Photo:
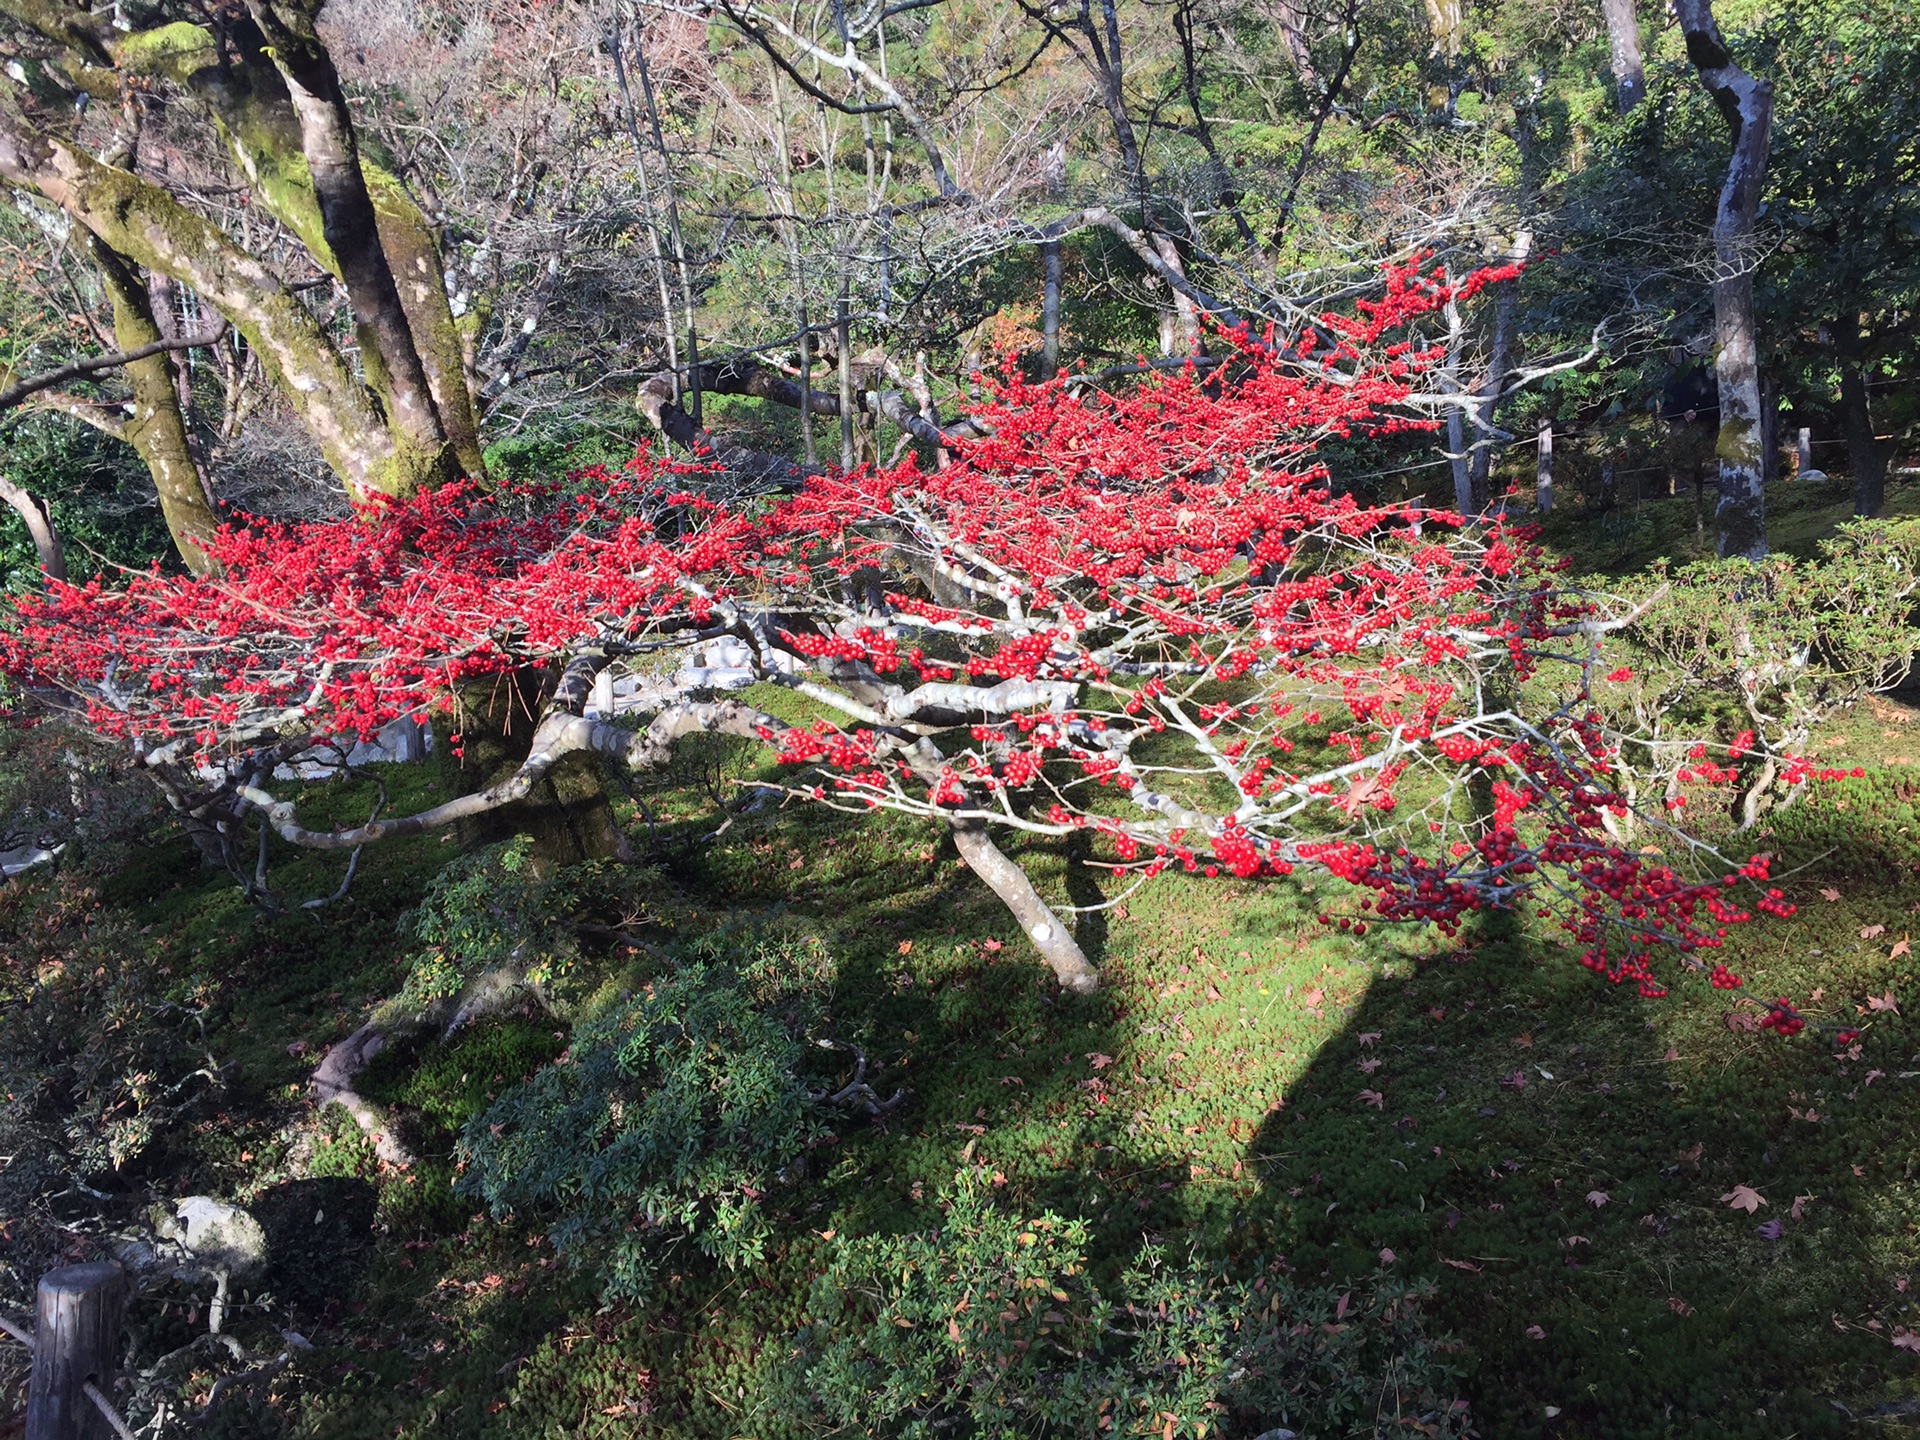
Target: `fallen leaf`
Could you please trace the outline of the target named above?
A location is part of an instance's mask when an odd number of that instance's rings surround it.
[[[1370,1089],[1364,1089],[1358,1093],[1356,1098],[1378,1109],[1383,1107],[1384,1095],[1380,1092]]]
[[[1898,958],[1911,955],[1910,937],[1904,937],[1892,946],[1888,959]]]
[[[1476,1274],[1483,1272],[1484,1266],[1467,1261],[1455,1259],[1443,1259],[1442,1263],[1453,1268]]]
[[[1302,991],[1302,999],[1309,1008],[1316,1008],[1322,1005],[1325,997],[1324,989],[1316,987]]]
[[[1762,1238],[1771,1242],[1778,1241],[1782,1236],[1785,1227],[1780,1220],[1776,1219],[1757,1226],[1756,1231]]]
[[[1336,1320],[1343,1319],[1348,1312],[1351,1296],[1350,1292],[1342,1294],[1336,1305]]]
[[[1210,984],[1206,988],[1205,994],[1209,1002],[1219,1002],[1222,998],[1222,994],[1214,985]]]
[[[1603,1207],[1609,1203],[1610,1197],[1607,1192],[1596,1189],[1588,1192],[1586,1196],[1588,1203],[1597,1209]]]
[[[1690,1168],[1697,1169],[1704,1150],[1704,1142],[1696,1142],[1696,1144],[1688,1150],[1679,1152],[1678,1159]]]
[[[1883,996],[1868,996],[1867,1001],[1867,1008],[1873,1012],[1886,1012],[1895,1015],[1900,1015],[1899,1007],[1891,989]]]
[[[1796,1195],[1792,1203],[1790,1214],[1793,1219],[1797,1220],[1802,1219],[1806,1205],[1818,1197],[1812,1194]]]
[[[1530,1032],[1523,1032],[1512,1040],[1513,1045],[1520,1048],[1531,1048],[1533,1044],[1533,1038]]]
[[[1397,1257],[1395,1252],[1389,1248],[1383,1248],[1379,1253],[1379,1257],[1381,1265],[1390,1265],[1396,1262]]]
[[[1822,897],[1830,902],[1838,902],[1842,897],[1841,892],[1835,888],[1829,887],[1822,887],[1819,892]]]
[[[1878,1069],[1870,1069],[1865,1076],[1865,1084],[1869,1086],[1877,1079],[1884,1077],[1885,1072]]]
[[[982,941],[982,949],[990,953],[997,952],[1004,948],[1003,943],[999,939],[989,938]]]
[[[1825,993],[1824,987],[1817,987],[1811,993],[1811,1000],[1816,1003],[1820,1002],[1824,999]]]
[[[1920,1355],[1920,1335],[1912,1331],[1896,1327],[1891,1336],[1891,1343],[1897,1348],[1901,1348]]]
[[[1381,1032],[1361,1032],[1356,1037],[1360,1046],[1364,1048],[1369,1047],[1375,1042],[1382,1038]]]
[[[1445,1007],[1433,1007],[1429,1009],[1430,1018],[1436,1021],[1443,1021],[1448,1013]]]
[[[1090,1052],[1085,1057],[1090,1061],[1092,1068],[1096,1071],[1102,1070],[1113,1063],[1113,1057],[1102,1053]]]
[[[1743,1209],[1750,1214],[1756,1212],[1759,1207],[1768,1203],[1764,1197],[1750,1187],[1742,1184],[1734,1186],[1731,1191],[1719,1197],[1722,1202],[1732,1208]]]
[[[904,955],[910,954],[913,948],[913,941],[910,939],[899,942],[897,949],[897,954]]]
[[[1683,1317],[1692,1315],[1695,1308],[1679,1296],[1669,1296],[1667,1302],[1668,1308],[1674,1313]]]
[[[1861,939],[1873,939],[1884,933],[1886,927],[1882,924],[1875,923],[1861,928],[1858,933]]]
[[[1384,1064],[1383,1060],[1376,1058],[1370,1058],[1357,1062],[1357,1068],[1370,1075]]]
[[[1500,1082],[1502,1086],[1507,1088],[1524,1089],[1528,1083],[1524,1071],[1518,1069]]]
[[[1580,1245],[1592,1244],[1590,1238],[1582,1235],[1572,1235],[1565,1238],[1562,1242],[1563,1248],[1570,1248]]]
[[[1864,1178],[1865,1172],[1864,1165],[1854,1164],[1850,1167],[1855,1178]]]
[[[1677,1048],[1670,1047],[1663,1057],[1664,1061],[1677,1061],[1681,1058]]]
[[[1730,1010],[1723,1015],[1724,1022],[1729,1031],[1736,1033],[1757,1033],[1760,1027],[1758,1017],[1745,1011],[1737,1010]]]
[[[1542,1341],[1546,1338],[1543,1328],[1536,1324],[1527,1328],[1525,1333],[1528,1338],[1537,1341]]]

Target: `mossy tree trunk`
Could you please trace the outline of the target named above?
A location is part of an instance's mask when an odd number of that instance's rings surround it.
[[[472,849],[520,835],[529,836],[535,856],[552,864],[572,864],[594,859],[629,858],[629,847],[612,814],[598,757],[577,752],[560,760],[524,800],[460,821],[458,832],[463,848]],[[530,754],[535,727],[557,683],[557,674],[549,669],[531,668],[470,682],[457,693],[455,714],[439,722],[435,739],[448,795],[472,794],[512,774]]]
[[[331,59],[314,26],[318,0],[249,0],[247,10],[222,16],[219,38],[210,27],[181,20],[127,33],[114,29],[111,15],[92,16],[31,0],[0,0],[2,13],[60,47],[65,80],[101,102],[119,106],[127,84],[160,78],[180,87],[218,127],[250,187],[253,202],[277,219],[346,292],[355,318],[356,359],[341,349],[270,267],[160,185],[84,151],[72,138],[71,118],[19,87],[0,112],[0,180],[49,200],[128,263],[189,287],[240,330],[350,493],[402,495],[460,474],[484,475],[478,416],[462,335],[450,309],[435,229],[393,174],[364,157]],[[154,470],[164,497],[174,476]]]
[[[133,414],[120,424],[119,435],[139,453],[156,485],[161,511],[182,561],[197,575],[212,569],[205,546],[219,524],[205,493],[182,408],[171,355],[163,351],[128,364],[125,368],[133,399]],[[115,342],[128,353],[163,339],[144,278],[105,243],[89,235],[88,252],[113,304]]]

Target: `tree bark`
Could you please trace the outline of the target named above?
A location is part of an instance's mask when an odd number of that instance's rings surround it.
[[[1046,381],[1055,378],[1058,372],[1060,348],[1060,311],[1062,268],[1061,244],[1057,239],[1043,242],[1041,249],[1043,276],[1043,294],[1042,317],[1043,346],[1041,365],[1041,378]]]
[[[951,821],[951,832],[963,861],[1001,898],[1053,972],[1061,988],[1083,995],[1098,989],[1099,975],[1074,939],[1072,932],[1042,899],[1023,870],[996,846],[982,820]]]
[[[384,402],[410,488],[452,478],[456,463],[380,235],[377,215],[361,164],[354,129],[332,59],[312,26],[317,4],[309,9],[299,1],[248,0],[250,10],[269,43],[268,51],[287,85],[327,248],[335,260],[353,312],[369,381]]]
[[[1832,328],[1840,381],[1840,417],[1852,475],[1855,515],[1868,518],[1879,516],[1885,505],[1885,484],[1894,446],[1878,440],[1871,409],[1862,339],[1857,325],[1845,324]]]
[[[525,834],[536,857],[563,866],[596,859],[627,858],[627,845],[614,819],[596,754],[578,751],[565,755],[543,772],[528,794],[508,805],[471,815],[459,823],[462,848],[475,848]],[[530,669],[471,683],[459,691],[457,711],[447,726],[461,737],[458,755],[446,734],[435,737],[449,791],[462,795],[487,789],[517,772],[532,752],[535,732],[556,682],[546,669]]]
[[[1717,553],[1722,557],[1762,558],[1767,552],[1752,237],[1769,150],[1773,99],[1772,83],[1752,77],[1734,62],[1714,19],[1710,0],[1673,0],[1685,36],[1689,57],[1732,132],[1732,155],[1717,206],[1713,234],[1716,256],[1714,295],[1717,346],[1716,367],[1720,406],[1718,500],[1716,507]]]
[[[126,364],[125,371],[133,396],[133,414],[123,422],[122,437],[137,450],[154,481],[162,514],[181,560],[193,574],[206,575],[214,568],[205,547],[218,527],[190,441],[169,352],[162,350]],[[146,281],[103,241],[89,235],[87,249],[112,301],[116,344],[125,352],[147,348],[165,339],[153,311]]]
[[[0,474],[0,497],[16,511],[27,528],[43,570],[49,579],[64,582],[68,577],[64,557],[64,547],[51,521],[50,511],[42,501]]]
[[[1542,421],[1539,428],[1537,442],[1536,479],[1536,507],[1541,514],[1551,513],[1553,506],[1553,429],[1550,421]]]
[[[412,477],[397,461],[396,446],[383,418],[311,313],[268,267],[163,189],[101,162],[61,140],[24,130],[0,112],[0,178],[42,195],[132,263],[167,274],[193,288],[243,333],[338,475],[356,496],[405,492]]]
[[[1627,114],[1645,97],[1646,89],[1638,18],[1634,0],[1601,0],[1608,33],[1612,73],[1616,82],[1616,100],[1621,114]]]

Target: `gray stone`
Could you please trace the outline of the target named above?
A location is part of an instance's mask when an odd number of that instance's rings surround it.
[[[161,1228],[163,1234],[179,1243],[197,1262],[213,1270],[224,1271],[237,1278],[245,1278],[265,1268],[268,1258],[266,1234],[257,1220],[243,1208],[205,1196],[190,1196],[177,1201],[168,1220]]]

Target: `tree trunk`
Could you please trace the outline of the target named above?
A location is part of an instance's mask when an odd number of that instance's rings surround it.
[[[1060,345],[1060,312],[1062,261],[1060,242],[1056,239],[1044,242],[1041,247],[1043,274],[1043,294],[1042,317],[1043,345],[1041,368],[1041,378],[1046,381],[1055,378],[1058,372]]]
[[[1720,407],[1718,501],[1716,508],[1717,552],[1722,557],[1761,558],[1767,553],[1754,282],[1755,259],[1751,242],[1769,150],[1773,86],[1749,75],[1733,61],[1713,16],[1710,0],[1674,0],[1674,8],[1685,33],[1689,57],[1732,132],[1732,156],[1718,203],[1713,233],[1716,256],[1714,294],[1717,350],[1716,363]]]
[[[524,799],[461,821],[457,830],[463,848],[473,849],[524,834],[530,838],[534,855],[549,863],[565,865],[591,860],[628,857],[628,846],[613,817],[597,755],[579,752],[561,758]],[[442,757],[443,779],[450,795],[475,793],[514,773],[530,753],[536,725],[556,682],[551,670],[530,668],[509,674],[475,680],[460,690],[453,719],[441,722],[435,750]],[[460,736],[457,755],[450,735]]]
[[[1550,421],[1542,421],[1538,431],[1536,474],[1536,505],[1540,513],[1547,514],[1553,510],[1553,429]]]
[[[159,352],[124,366],[133,397],[133,415],[122,423],[121,436],[138,451],[155,484],[161,510],[178,554],[191,573],[205,575],[213,568],[205,547],[218,527],[192,447],[169,353]],[[86,247],[112,301],[116,344],[126,353],[164,339],[154,313],[146,281],[104,242],[88,234]]]
[[[405,492],[413,478],[364,385],[353,375],[313,315],[270,268],[163,189],[101,163],[63,141],[25,131],[0,112],[0,175],[15,185],[36,191],[131,262],[169,275],[194,289],[241,331],[328,460],[355,496]]]
[[[43,570],[49,579],[65,582],[67,578],[63,545],[52,524],[50,513],[44,502],[0,474],[0,497],[16,511],[27,528]]]
[[[1069,927],[1062,923],[1034,888],[1024,871],[995,845],[983,820],[952,821],[951,831],[962,859],[1005,903],[1050,968],[1062,988],[1080,994],[1092,993],[1099,986],[1099,975],[1080,948]]]
[[[1620,113],[1627,114],[1645,97],[1646,90],[1638,20],[1634,0],[1601,0],[1608,33],[1612,73],[1616,82],[1616,98]]]
[[[267,50],[287,84],[324,236],[349,298],[361,344],[362,362],[371,385],[382,397],[412,487],[453,477],[454,459],[393,273],[381,244],[379,223],[359,157],[356,138],[335,68],[309,17],[293,5],[278,6],[270,0],[249,0],[249,8],[270,44]]]
[[[1840,406],[1842,427],[1852,474],[1855,515],[1868,518],[1881,515],[1885,501],[1885,484],[1893,446],[1877,440],[1870,402],[1865,368],[1858,353],[1857,335],[1840,342]]]

